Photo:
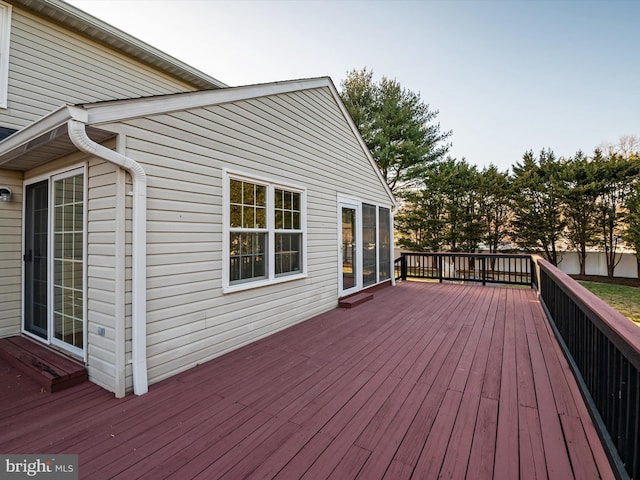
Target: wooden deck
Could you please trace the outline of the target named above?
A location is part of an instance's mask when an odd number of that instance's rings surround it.
[[[614,478],[611,468],[570,372],[532,290],[460,285],[407,282],[376,292],[374,299],[351,309],[337,309],[262,340],[151,387],[147,395],[118,400],[90,382],[51,395],[28,389],[28,380],[19,378],[14,389],[9,384],[13,372],[3,363],[0,378],[5,385],[0,392],[0,453],[61,453],[80,454],[80,478],[213,479],[421,479]]]

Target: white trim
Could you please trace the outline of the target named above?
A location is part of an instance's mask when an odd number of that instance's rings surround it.
[[[10,38],[11,24],[12,6],[0,1],[0,108],[7,108],[8,104],[8,73],[10,50]]]
[[[145,98],[131,99],[83,105],[89,113],[89,123],[93,125],[128,119],[168,113],[213,105],[235,102],[260,97],[283,94],[331,86],[331,81],[327,76],[313,79],[299,80],[227,88],[223,89],[164,95]]]
[[[343,197],[339,197],[337,204],[338,250],[338,296],[340,297],[352,294],[362,289],[362,257],[361,238],[362,234],[361,215],[361,201]],[[344,289],[343,264],[343,249],[342,240],[343,236],[342,227],[342,208],[352,209],[355,210],[355,217],[356,223],[355,228],[356,236],[355,241],[356,245],[355,252],[355,268],[353,268],[354,282],[354,286],[348,289]]]
[[[85,362],[87,361],[87,267],[87,215],[88,171],[86,162],[76,168],[72,168],[57,174],[50,174],[49,181],[49,219],[48,260],[49,264],[48,273],[48,303],[48,319],[49,323],[48,328],[50,343],[60,349],[80,358]],[[55,224],[55,181],[83,174],[83,256],[82,285],[83,307],[82,313],[83,335],[83,349],[78,348],[68,343],[55,338],[54,302],[55,274],[54,270],[55,260],[54,256],[55,236],[54,228]]]
[[[46,339],[27,331],[25,327],[25,309],[22,307],[21,332],[36,340],[46,344],[54,346],[87,362],[87,341],[88,337],[87,326],[87,315],[88,309],[87,300],[87,224],[88,204],[87,200],[88,188],[88,167],[86,161],[71,166],[58,169],[28,179],[23,182],[23,199],[26,195],[27,186],[47,180],[48,186],[47,265],[47,335]],[[83,177],[83,292],[83,349],[79,349],[69,344],[58,340],[54,337],[53,300],[54,260],[53,256],[54,242],[54,210],[53,199],[54,193],[53,182],[57,179],[67,178],[81,173]],[[25,301],[25,265],[23,261],[22,271],[21,306]],[[26,254],[24,240],[27,222],[23,222],[22,229],[21,243],[22,255]],[[23,204],[23,218],[26,218],[26,200]]]
[[[223,208],[222,219],[223,223],[222,260],[222,293],[230,293],[307,278],[307,191],[305,187],[284,183],[280,180],[258,175],[245,173],[240,171],[223,168],[222,185]],[[301,198],[301,230],[292,230],[292,233],[302,233],[302,253],[300,259],[300,272],[286,275],[276,276],[275,271],[275,210],[274,193],[275,189],[281,189],[293,192],[299,193]],[[268,237],[266,254],[267,258],[267,277],[256,280],[250,280],[240,283],[231,284],[229,268],[229,252],[230,246],[229,239],[231,230],[236,231],[259,232],[267,233]],[[249,182],[267,187],[267,229],[230,229],[230,198],[229,185],[231,179]]]

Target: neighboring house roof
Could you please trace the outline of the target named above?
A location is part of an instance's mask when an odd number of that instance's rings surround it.
[[[283,94],[320,88],[328,88],[357,140],[393,204],[397,205],[394,197],[340,98],[332,80],[327,76],[318,78],[304,79],[202,91],[189,92],[131,99],[106,101],[74,106],[63,106],[0,142],[0,168],[25,171],[73,152],[75,148],[68,136],[67,123],[70,119],[78,120],[86,124],[87,132],[92,139],[99,143],[116,135],[112,132],[99,127],[102,124],[155,115],[273,95]]]
[[[20,7],[61,25],[70,30],[123,53],[155,68],[191,84],[198,89],[213,89],[226,87],[226,84],[192,67],[130,35],[60,0],[7,0],[12,4]]]

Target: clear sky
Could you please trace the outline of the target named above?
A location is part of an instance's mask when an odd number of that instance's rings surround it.
[[[382,75],[398,80],[402,86],[420,94],[423,101],[440,112],[437,118],[443,131],[453,130],[451,155],[482,167],[492,163],[504,171],[520,159],[525,151],[550,148],[559,156],[570,156],[580,149],[588,153],[603,142],[615,143],[621,135],[640,135],[640,0],[563,1],[521,0],[482,1],[432,0],[415,1],[261,0],[224,1],[220,0],[66,0],[77,7],[232,86],[330,75],[338,89],[348,70],[368,67],[378,80]]]

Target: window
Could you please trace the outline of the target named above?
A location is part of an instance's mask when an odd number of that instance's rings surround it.
[[[274,200],[275,210],[275,275],[279,276],[294,273],[299,273],[301,269],[302,233],[301,228],[301,194],[297,192],[280,189],[275,189],[275,196]]]
[[[266,278],[266,257],[265,259],[268,232],[267,228],[266,209],[267,200],[266,195],[266,186],[231,179],[230,184],[230,248],[229,252],[230,262],[229,277],[231,282],[240,282],[248,280]]]
[[[11,6],[0,1],[0,108],[7,108],[8,86],[9,47],[10,37],[11,15]]]
[[[224,288],[231,291],[297,278],[304,275],[304,190],[234,175],[227,175],[228,187],[228,243],[225,282]]]

